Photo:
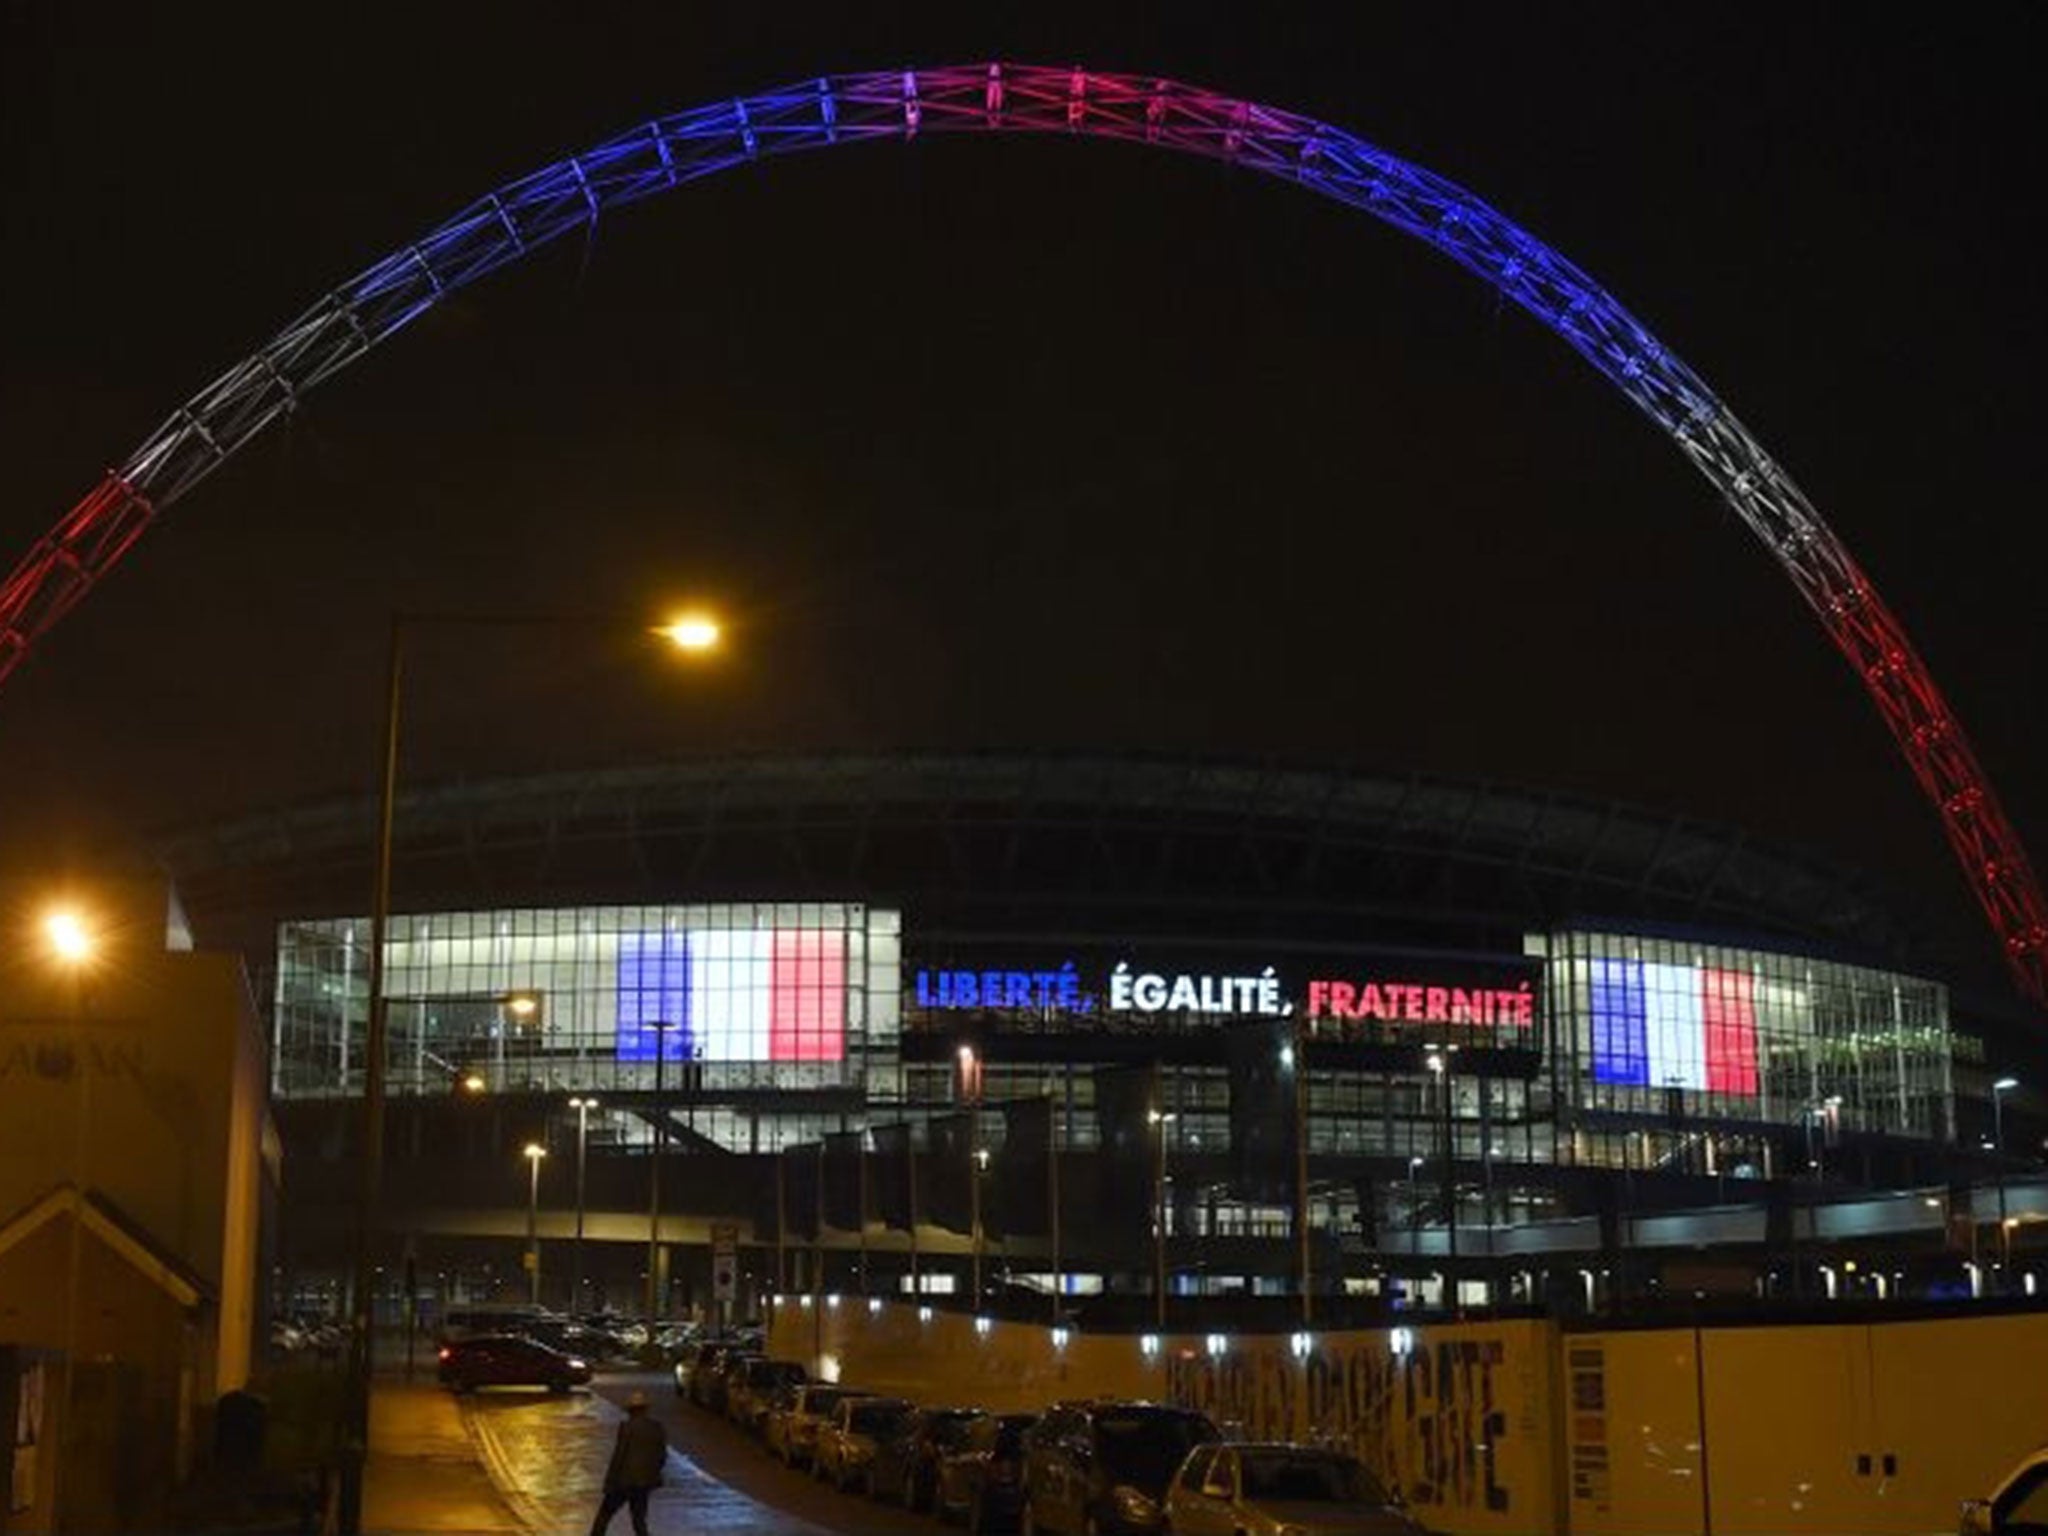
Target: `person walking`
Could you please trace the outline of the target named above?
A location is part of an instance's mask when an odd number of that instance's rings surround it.
[[[644,1392],[634,1391],[627,1401],[628,1416],[618,1429],[614,1450],[606,1473],[602,1500],[589,1536],[603,1536],[621,1504],[629,1508],[634,1536],[648,1536],[647,1512],[650,1492],[662,1483],[667,1453],[667,1439],[661,1424],[648,1413],[648,1400]]]

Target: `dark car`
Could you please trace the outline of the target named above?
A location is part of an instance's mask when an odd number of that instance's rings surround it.
[[[539,1386],[560,1393],[590,1382],[592,1373],[587,1361],[518,1335],[476,1335],[444,1344],[439,1349],[438,1375],[440,1382],[460,1394],[488,1386]]]
[[[777,1392],[785,1388],[801,1384],[808,1379],[806,1369],[796,1362],[745,1356],[745,1364],[734,1374],[727,1374],[727,1416],[751,1432],[759,1432]]]
[[[869,1472],[870,1492],[878,1498],[895,1500],[914,1512],[931,1506],[941,1458],[963,1448],[973,1423],[986,1416],[981,1410],[953,1408],[925,1408],[918,1411],[905,1427],[903,1433],[879,1446]]]
[[[959,1449],[940,1457],[934,1484],[933,1510],[943,1518],[964,1518],[971,1533],[1010,1528],[1018,1519],[1022,1505],[1023,1465],[1027,1436],[1039,1419],[1033,1414],[983,1416],[973,1421]]]
[[[1031,1434],[1025,1460],[1023,1525],[1028,1536],[1124,1533],[1148,1536],[1163,1529],[1166,1491],[1191,1450],[1220,1438],[1213,1423],[1199,1412],[1140,1402],[1090,1402],[1057,1405]]]

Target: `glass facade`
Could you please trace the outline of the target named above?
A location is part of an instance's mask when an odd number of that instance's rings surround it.
[[[1570,1108],[1589,1117],[1607,1114],[1791,1127],[1825,1120],[1831,1133],[1848,1128],[1947,1142],[1954,1137],[1948,998],[1940,983],[1897,973],[1770,951],[1722,947],[1697,940],[1568,930],[1529,943],[1544,958],[1550,1066]]]
[[[697,906],[623,906],[459,912],[395,917],[386,947],[387,1087],[392,1094],[444,1094],[471,1082],[489,1092],[653,1090],[659,1069],[676,1086],[686,1070],[702,1094],[866,1088],[872,1080],[894,1085],[900,1025],[900,918],[896,912],[838,903],[762,903]],[[272,1086],[281,1098],[359,1094],[368,1005],[367,920],[289,922],[280,927]]]
[[[1026,962],[1027,940],[952,940],[910,957],[897,911],[840,902],[461,911],[394,918],[387,953],[389,1092],[448,1095],[468,1081],[491,1093],[643,1093],[689,1082],[689,1128],[733,1151],[768,1151],[874,1121],[952,1109],[960,1093],[951,1051],[903,1052],[905,1031],[993,1042],[978,1070],[984,1146],[1000,1147],[1003,1101],[1050,1094],[1059,1143],[1079,1150],[1095,1143],[1093,1038],[1156,1035],[1171,1156],[1230,1150],[1230,1076],[1199,1040],[1239,1018],[1292,1016],[1349,1064],[1310,1073],[1307,1146],[1313,1155],[1512,1164],[1562,1162],[1754,1176],[1771,1173],[1770,1136],[1876,1132],[1936,1142],[1954,1139],[1947,991],[1929,979],[1769,950],[1582,928],[1528,936],[1521,957],[1260,952],[1243,976],[1161,976],[1150,1007],[1145,970],[1124,965],[1118,946]],[[273,1078],[283,1099],[359,1094],[367,1006],[366,921],[291,922],[280,927]],[[1071,1034],[1073,1049],[1007,1059],[1003,1035]],[[629,1146],[648,1137],[644,1116],[606,1114],[605,1139]],[[1422,1046],[1444,1064],[1438,1071],[1387,1047]]]

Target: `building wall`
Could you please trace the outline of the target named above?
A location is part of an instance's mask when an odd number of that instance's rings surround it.
[[[1953,1528],[1958,1500],[1983,1495],[2039,1440],[2048,1412],[2048,1310],[1903,1321],[1572,1331],[1548,1321],[1502,1320],[1294,1336],[1054,1335],[1047,1327],[997,1322],[845,1297],[837,1307],[786,1296],[772,1314],[768,1350],[830,1378],[919,1398],[1006,1410],[1038,1410],[1059,1398],[1102,1396],[1158,1398],[1198,1408],[1241,1435],[1345,1445],[1402,1493],[1431,1530],[1480,1536],[1911,1536]]]
[[[0,947],[0,1221],[65,1183],[97,1191],[205,1284],[216,1299],[196,1388],[202,1400],[246,1382],[257,1295],[256,1259],[266,1107],[260,1027],[238,957],[166,949],[168,891],[156,882],[108,883],[79,891],[74,904],[102,940],[95,959],[73,976],[53,970],[34,925],[43,903],[0,892],[0,915],[17,927]]]

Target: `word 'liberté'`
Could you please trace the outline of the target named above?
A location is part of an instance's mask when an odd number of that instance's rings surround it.
[[[1084,1014],[1093,1010],[1094,999],[1083,994],[1077,968],[1070,962],[1055,970],[958,970],[918,971],[914,982],[917,1005],[924,1008],[961,1009],[1037,1008]]]

